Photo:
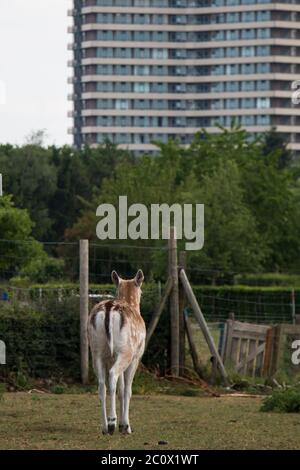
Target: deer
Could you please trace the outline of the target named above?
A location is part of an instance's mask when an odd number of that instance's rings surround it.
[[[117,384],[120,404],[119,432],[130,435],[132,431],[129,420],[129,409],[132,392],[132,382],[145,348],[146,329],[145,324],[140,312],[141,288],[145,276],[140,268],[134,278],[128,280],[122,279],[114,270],[111,275],[112,280],[116,287],[117,294],[115,299],[102,301],[94,306],[90,313],[88,321],[88,335],[94,370],[98,380],[99,394],[101,409],[101,416],[102,434],[113,434],[117,425],[116,402]],[[106,381],[107,377],[110,395],[110,409],[108,418],[106,408]]]

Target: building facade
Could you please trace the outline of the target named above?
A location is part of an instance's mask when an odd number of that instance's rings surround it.
[[[219,132],[218,125],[229,127],[233,119],[255,135],[276,125],[278,132],[285,134],[293,151],[300,151],[300,105],[292,104],[292,83],[300,77],[300,0],[274,2],[265,0],[74,0],[74,5],[69,14],[73,16],[73,26],[69,29],[73,34],[73,41],[69,48],[73,50],[73,59],[69,62],[73,69],[73,75],[68,81],[73,84],[73,93],[70,97],[74,104],[74,108],[70,115],[73,119],[72,132],[76,148],[86,144],[96,145],[108,139],[122,147],[139,152],[152,152],[156,147],[151,143],[157,140],[165,142],[170,138],[177,138],[183,145],[188,144],[199,129],[206,128],[208,132]]]

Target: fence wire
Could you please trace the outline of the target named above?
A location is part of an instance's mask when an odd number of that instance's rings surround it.
[[[27,297],[27,303],[31,298],[42,298],[52,290],[53,296],[60,300],[64,295],[78,295],[79,287],[79,242],[47,242],[39,243],[33,240],[0,240],[0,302]],[[195,294],[208,321],[225,321],[233,312],[236,319],[258,323],[290,323],[294,320],[293,316],[300,311],[300,289],[296,288],[294,298],[292,294],[292,289],[285,287],[273,289],[265,288],[245,287],[238,288],[232,285],[216,286],[200,284],[199,279],[199,272],[205,276],[212,271],[198,266],[193,262],[187,269],[187,274],[194,287]],[[152,286],[158,298],[161,294],[161,288],[167,279],[168,255],[167,243],[150,244],[136,242],[123,244],[119,242],[106,243],[96,242],[89,242],[89,275],[91,299],[95,299],[111,288],[111,273],[114,269],[124,278],[132,278],[139,268],[143,269],[147,285]],[[224,274],[224,279],[228,280],[228,274]]]

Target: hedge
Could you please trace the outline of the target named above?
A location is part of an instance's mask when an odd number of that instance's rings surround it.
[[[63,290],[59,293],[56,289],[44,289],[41,297],[38,289],[32,288],[25,291],[9,291],[10,297],[10,302],[0,302],[0,339],[4,341],[6,345],[7,365],[0,368],[0,374],[7,377],[11,373],[21,372],[30,376],[43,378],[56,377],[68,377],[78,381],[80,374],[79,323],[79,298],[76,294],[76,286],[72,286],[73,295],[67,295],[68,289]],[[169,340],[168,315],[164,315],[149,345],[148,351],[144,355],[143,361],[146,366],[159,369],[163,372],[168,367],[167,360],[167,351]],[[143,317],[148,325],[158,300],[157,291],[152,285],[144,289],[142,301],[142,306]],[[112,286],[101,286],[101,292],[113,291]],[[90,308],[95,301],[91,301]]]
[[[234,280],[235,284],[239,285],[258,286],[271,286],[294,287],[300,287],[300,275],[293,274],[269,273],[264,273],[262,274],[245,274],[235,275]]]
[[[194,292],[201,306],[206,319],[210,321],[226,320],[231,312],[235,313],[235,318],[241,321],[247,321],[255,323],[290,323],[292,319],[291,294],[291,288],[283,287],[261,287],[239,286],[194,286]],[[296,313],[300,311],[300,288],[295,290]]]

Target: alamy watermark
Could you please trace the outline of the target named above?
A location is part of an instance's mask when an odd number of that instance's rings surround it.
[[[137,203],[128,206],[127,196],[119,196],[119,205],[117,209],[111,204],[107,203],[99,205],[96,212],[96,216],[101,218],[97,225],[96,230],[97,237],[101,240],[124,240],[128,239],[135,240],[146,240],[150,239],[154,240],[170,238],[170,225],[176,226],[176,239],[186,239],[185,250],[199,250],[203,248],[204,242],[204,204],[180,204],[176,203],[170,206],[166,203],[160,204],[151,204],[150,212],[145,204]]]
[[[6,346],[4,342],[0,340],[0,365],[5,365],[6,363]]]
[[[295,80],[294,82],[293,80],[291,87],[293,91],[292,96],[292,104],[297,105],[299,105],[300,103],[300,80]]]
[[[292,349],[295,351],[292,354],[292,358],[291,358],[293,366],[294,365],[300,365],[300,339],[298,340],[293,341],[292,345]]]

